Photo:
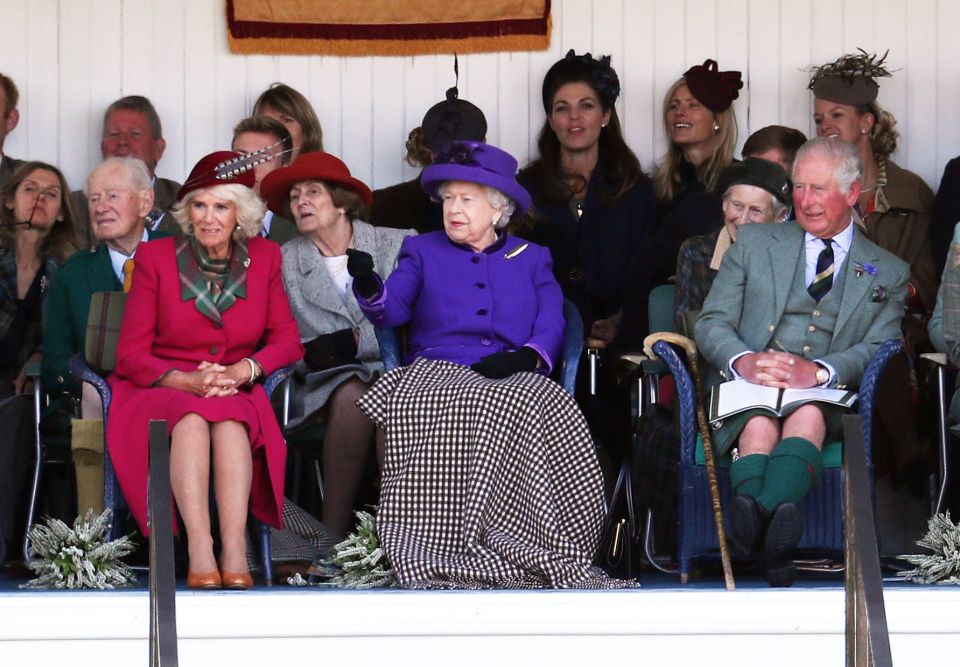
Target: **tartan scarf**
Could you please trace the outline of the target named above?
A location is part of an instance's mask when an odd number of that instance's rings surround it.
[[[222,315],[238,298],[246,298],[245,287],[249,262],[247,247],[245,241],[234,239],[230,258],[223,260],[210,259],[202,247],[194,237],[184,236],[177,246],[176,252],[181,290],[181,299],[185,301],[194,299],[197,310],[212,321],[217,328],[223,328]],[[223,281],[221,290],[216,294],[210,286],[219,280]]]

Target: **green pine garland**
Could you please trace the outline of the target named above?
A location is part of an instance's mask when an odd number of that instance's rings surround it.
[[[916,545],[929,549],[931,554],[902,555],[900,558],[915,566],[912,570],[904,571],[899,573],[905,580],[926,584],[960,584],[960,523],[954,524],[951,519],[949,511],[944,514],[937,514],[928,520],[928,533],[921,539],[916,541]]]
[[[115,589],[129,586],[137,582],[136,576],[121,559],[136,549],[128,535],[113,541],[105,541],[105,536],[111,527],[112,512],[108,509],[94,519],[92,508],[82,516],[76,517],[72,529],[59,519],[47,517],[44,524],[34,524],[29,530],[31,558],[27,565],[38,576],[20,587],[31,589]]]
[[[394,573],[390,566],[382,549],[376,529],[376,519],[372,514],[362,511],[356,511],[358,522],[353,532],[343,541],[335,545],[335,554],[324,562],[337,567],[337,573],[327,581],[319,586],[359,589],[390,587],[395,585]],[[309,585],[299,574],[288,579],[289,584],[295,586]]]

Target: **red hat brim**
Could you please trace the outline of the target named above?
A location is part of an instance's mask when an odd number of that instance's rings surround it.
[[[273,213],[282,213],[291,188],[296,183],[306,181],[325,181],[339,184],[357,193],[368,207],[372,204],[372,192],[366,184],[352,176],[347,166],[338,158],[328,153],[320,152],[303,153],[290,165],[277,169],[266,176],[260,184],[261,195]]]

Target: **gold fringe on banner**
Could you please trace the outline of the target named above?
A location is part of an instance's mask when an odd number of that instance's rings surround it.
[[[453,53],[475,53],[531,51],[541,51],[549,48],[550,36],[549,31],[547,35],[518,35],[491,37],[477,37],[461,39],[413,40],[319,40],[256,38],[237,39],[229,35],[230,52],[238,54],[358,56],[404,56]]]
[[[486,0],[482,3],[454,3],[449,0],[384,0],[374,5],[367,0],[340,0],[336,3],[318,3],[313,0],[225,0],[230,52],[246,54],[305,54],[348,56],[384,55],[416,55],[457,52],[468,53],[546,50],[549,46],[552,27],[550,0]]]

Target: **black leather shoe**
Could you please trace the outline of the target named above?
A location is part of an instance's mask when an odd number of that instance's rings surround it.
[[[761,508],[752,496],[744,495],[735,495],[732,500],[728,511],[730,530],[730,537],[731,555],[738,560],[748,560],[759,544],[763,528]]]
[[[777,506],[773,512],[764,539],[763,547],[766,577],[772,587],[791,587],[795,577],[795,568],[792,558],[802,536],[803,530],[802,515],[798,506],[793,503],[785,502]]]

